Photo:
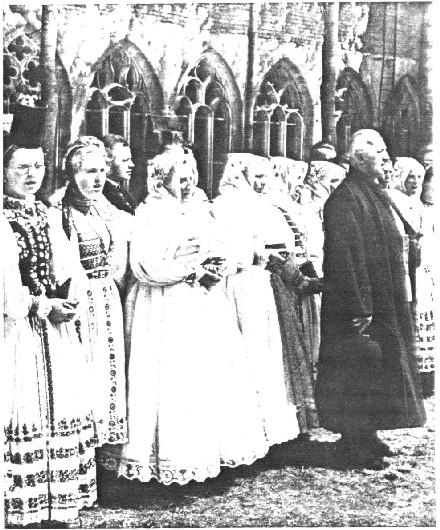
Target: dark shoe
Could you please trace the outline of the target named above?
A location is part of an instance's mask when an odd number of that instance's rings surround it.
[[[378,440],[373,443],[371,447],[372,447],[372,451],[378,456],[383,457],[394,457],[400,454],[400,453],[401,452],[392,450],[387,444],[382,441]]]
[[[349,441],[343,438],[337,443],[341,456],[341,460],[347,465],[351,467],[375,470],[382,470],[387,468],[389,464],[383,461],[380,456],[373,451],[371,445],[363,443],[360,441]]]
[[[376,456],[383,457],[392,457],[396,456],[401,453],[397,452],[399,451],[394,451],[375,434],[365,438],[365,443],[368,444],[371,450]]]

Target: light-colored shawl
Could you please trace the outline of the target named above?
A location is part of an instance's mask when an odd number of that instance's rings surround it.
[[[418,179],[422,181],[424,177],[425,171],[424,167],[416,160],[414,158],[406,157],[397,157],[394,166],[393,184],[395,189],[398,190],[406,195],[408,195],[405,185],[407,178],[411,175],[416,175]],[[419,195],[417,194],[410,198],[415,198],[419,199]],[[422,188],[421,187],[420,192],[421,194]]]

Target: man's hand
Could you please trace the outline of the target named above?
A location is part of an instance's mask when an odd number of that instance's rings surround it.
[[[362,334],[368,327],[371,323],[372,319],[372,315],[368,317],[360,317],[353,319],[352,320],[352,324],[355,329],[358,333],[358,334]]]

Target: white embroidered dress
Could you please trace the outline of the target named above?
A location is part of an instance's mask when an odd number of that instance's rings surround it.
[[[217,284],[209,292],[197,282],[191,284],[184,280],[193,271],[192,263],[201,263],[207,256],[224,256],[224,249],[216,242],[214,221],[204,202],[196,200],[185,205],[162,189],[148,196],[144,204],[138,207],[132,241],[130,262],[137,280],[131,289],[126,302],[126,335],[130,343],[128,375],[128,398],[129,442],[123,447],[121,458],[115,461],[119,475],[144,481],[155,479],[165,484],[175,483],[184,484],[192,480],[201,481],[219,474],[221,465],[233,466],[251,463],[266,454],[268,447],[255,385],[239,330],[221,284]]]
[[[253,265],[254,253],[264,254],[264,233],[261,224],[262,208],[265,212],[264,204],[245,181],[242,191],[231,185],[220,186],[221,195],[214,200],[213,214],[223,231],[225,240],[233,250],[238,260],[239,268],[236,274],[232,274],[227,277],[227,294],[232,307],[252,361],[250,365],[257,379],[259,400],[265,424],[266,435],[270,445],[277,444],[296,438],[299,432],[296,410],[291,393],[286,387],[281,336],[275,301],[270,279],[270,272],[265,269],[263,265]]]

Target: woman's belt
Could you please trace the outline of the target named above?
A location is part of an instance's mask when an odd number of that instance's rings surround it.
[[[109,270],[107,269],[98,269],[100,270],[95,270],[88,272],[87,273],[87,277],[90,279],[96,279],[107,278],[109,274]]]

